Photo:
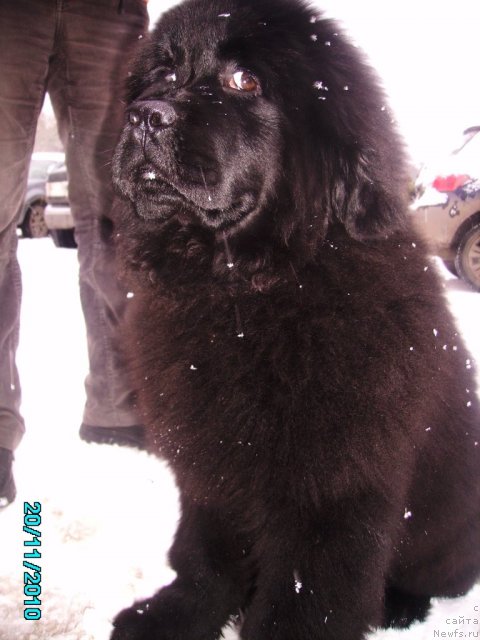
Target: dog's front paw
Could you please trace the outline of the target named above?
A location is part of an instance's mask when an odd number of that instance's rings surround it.
[[[120,612],[113,621],[114,629],[111,636],[111,640],[217,640],[226,621],[222,615],[219,619],[216,608],[206,606],[204,601],[198,602],[191,591],[180,587],[171,585],[163,589],[151,598],[143,601],[137,602],[132,606]]]
[[[150,605],[149,601],[137,603],[133,606],[123,610],[116,617],[113,622],[114,629],[111,635],[111,640],[159,640],[163,637],[158,626],[158,621],[149,613]]]

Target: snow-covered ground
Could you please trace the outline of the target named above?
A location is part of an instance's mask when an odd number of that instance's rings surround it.
[[[76,251],[57,249],[47,240],[21,240],[19,250],[24,282],[21,340],[18,359],[23,388],[23,409],[28,431],[16,454],[15,471],[18,493],[16,502],[0,513],[0,639],[5,640],[107,640],[111,628],[110,621],[117,611],[138,598],[148,596],[174,576],[165,561],[178,516],[177,492],[167,466],[143,452],[117,447],[84,444],[78,437],[84,399],[83,382],[87,367],[84,325],[78,298]],[[405,632],[376,632],[371,640],[427,640],[445,637],[480,638],[480,627],[472,622],[480,616],[480,585],[464,599],[437,602],[428,621]],[[42,568],[42,618],[37,621],[24,621],[23,616],[23,542],[30,537],[23,530],[23,502],[41,502],[41,560],[36,561]],[[480,297],[443,270],[447,295],[474,357],[480,363]],[[232,640],[237,637],[231,630],[225,633]],[[471,623],[458,623],[460,618]]]

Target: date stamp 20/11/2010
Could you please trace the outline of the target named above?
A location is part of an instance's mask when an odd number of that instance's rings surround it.
[[[24,522],[23,531],[27,536],[23,543],[25,550],[23,555],[24,579],[24,616],[25,620],[37,620],[41,618],[41,567],[38,562],[42,556],[40,549],[41,545],[41,533],[40,529],[41,521],[41,503],[37,502],[29,503],[24,501]]]

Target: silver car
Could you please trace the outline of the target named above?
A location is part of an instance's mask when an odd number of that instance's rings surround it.
[[[74,223],[70,207],[68,189],[68,178],[66,166],[64,163],[48,173],[46,185],[46,198],[47,204],[45,210],[45,222],[54,243],[57,247],[72,248],[76,248],[76,243],[74,233]]]
[[[34,238],[43,237],[48,235],[48,229],[44,217],[45,203],[46,205],[45,187],[48,171],[63,164],[65,155],[61,152],[36,152],[32,154],[28,176],[27,189],[23,206],[20,212],[20,216],[17,223],[22,233],[23,237]]]

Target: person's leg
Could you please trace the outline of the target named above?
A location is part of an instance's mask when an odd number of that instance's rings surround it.
[[[0,6],[0,253],[0,506],[13,500],[15,491],[11,470],[12,452],[20,442],[24,431],[24,422],[20,413],[20,386],[15,361],[15,354],[18,343],[21,294],[21,277],[16,255],[17,243],[16,227],[25,194],[29,163],[34,141],[37,119],[42,105],[49,58],[54,37],[56,1],[40,2],[34,0],[1,0]]]
[[[110,0],[78,0],[76,3],[64,1],[57,50],[52,62],[48,88],[59,124],[60,133],[66,149],[69,180],[69,195],[74,219],[80,269],[80,292],[87,329],[90,369],[86,382],[87,398],[81,432],[82,437],[99,441],[135,441],[142,431],[138,426],[139,420],[135,411],[134,400],[117,331],[127,304],[126,292],[116,276],[111,213],[113,194],[111,184],[111,158],[123,120],[123,78],[132,48],[147,29],[147,13],[143,0],[124,0],[121,4]]]

